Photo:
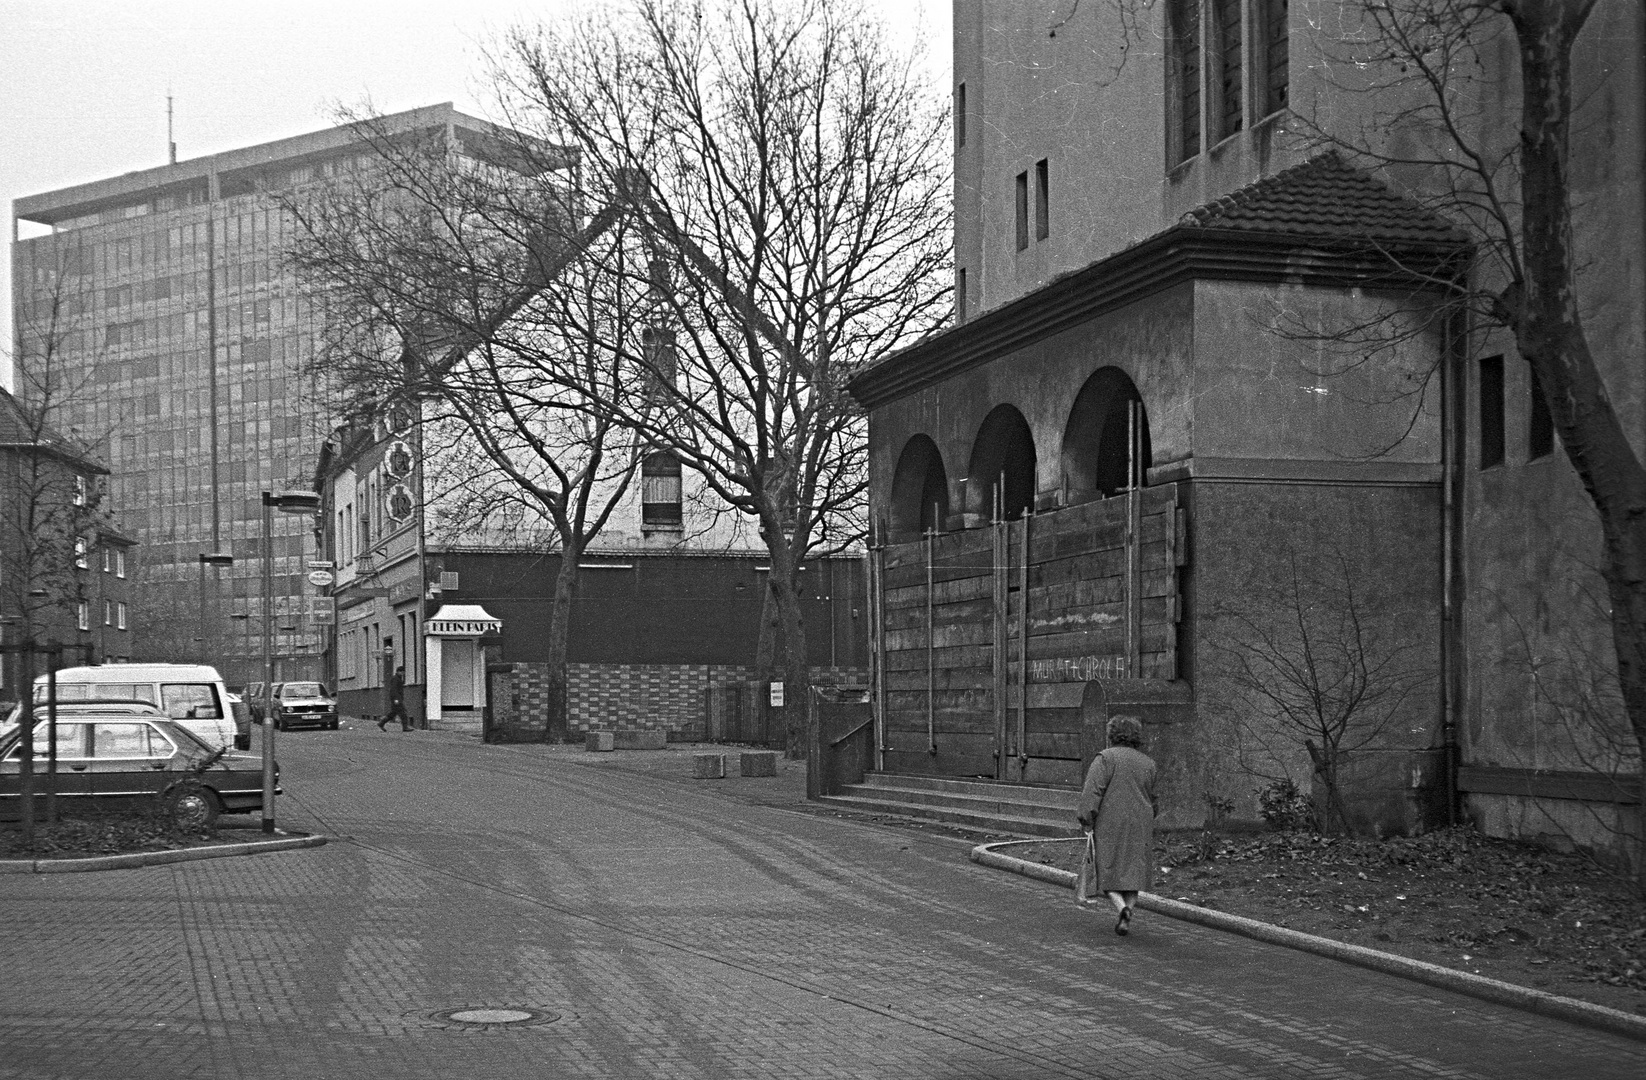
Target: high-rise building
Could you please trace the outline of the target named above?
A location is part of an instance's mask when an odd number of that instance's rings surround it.
[[[321,446],[334,425],[325,396],[305,368],[320,328],[284,258],[295,233],[280,194],[364,166],[372,153],[349,128],[336,128],[26,197],[14,202],[13,295],[17,364],[56,396],[54,420],[96,448],[112,470],[109,501],[140,545],[134,579],[139,617],[131,652],[141,659],[207,659],[222,666],[231,682],[261,678],[264,626],[262,600],[262,491],[309,487]],[[307,561],[316,558],[313,517],[274,514],[272,626],[278,678],[316,677],[323,638],[312,617]],[[443,104],[383,118],[381,131],[445,131],[455,140],[487,126]]]

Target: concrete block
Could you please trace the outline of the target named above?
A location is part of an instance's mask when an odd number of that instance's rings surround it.
[[[693,778],[700,779],[714,779],[725,778],[726,755],[711,753],[694,753],[693,758]]]
[[[743,777],[776,777],[778,753],[774,751],[745,751],[740,753],[740,772]]]
[[[621,730],[613,732],[615,749],[623,750],[660,750],[666,748],[667,736],[663,730]]]
[[[586,750],[591,751],[611,751],[615,749],[614,733],[609,731],[601,731],[589,730],[586,735]]]

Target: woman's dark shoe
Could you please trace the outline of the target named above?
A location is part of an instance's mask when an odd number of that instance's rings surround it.
[[[1115,933],[1120,936],[1126,936],[1129,932],[1129,927],[1131,912],[1130,908],[1125,908],[1120,911],[1118,920],[1115,927]]]

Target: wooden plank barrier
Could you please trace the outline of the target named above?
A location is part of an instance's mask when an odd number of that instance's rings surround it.
[[[1078,784],[1082,747],[1080,696],[1087,682],[1101,678],[1175,679],[1177,673],[1178,571],[1187,561],[1186,518],[1175,483],[1142,489],[1137,495],[1096,500],[1014,521],[878,548],[877,668],[882,762],[886,771],[1067,784]]]

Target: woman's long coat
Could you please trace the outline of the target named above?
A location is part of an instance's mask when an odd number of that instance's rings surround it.
[[[1154,785],[1157,771],[1154,761],[1139,750],[1124,746],[1112,746],[1101,752],[1090,767],[1077,808],[1081,823],[1093,828],[1096,847],[1097,889],[1104,892],[1126,892],[1146,889],[1152,884],[1153,862]]]

